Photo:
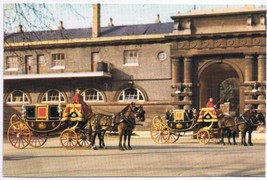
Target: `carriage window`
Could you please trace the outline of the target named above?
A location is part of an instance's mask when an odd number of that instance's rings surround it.
[[[135,50],[126,50],[128,51],[124,51],[124,65],[127,66],[133,66],[131,65],[136,66],[138,65],[138,52]]]
[[[65,54],[61,53],[56,53],[58,54],[52,54],[52,58],[51,56],[52,62],[52,69],[65,69]]]
[[[53,105],[51,106],[49,106],[49,119],[52,120],[59,120],[59,114],[57,110],[57,106]]]
[[[84,91],[81,95],[83,96],[83,100],[86,102],[104,102],[104,98],[101,92],[95,89],[88,89]]]
[[[66,102],[66,100],[64,96],[60,91],[56,90],[50,90],[45,93],[44,94],[41,99],[41,102],[44,103],[53,103]]]
[[[6,66],[5,71],[18,71],[18,57],[14,56],[8,56],[10,57],[6,57]]]
[[[119,103],[120,102],[127,101],[145,101],[144,95],[143,94],[140,90],[132,88],[128,88],[128,89],[123,90],[120,94],[118,98]]]
[[[28,95],[22,91],[18,90],[16,90],[12,92],[8,95],[6,102],[7,103],[29,103],[29,99],[30,99]]]
[[[26,107],[26,118],[29,120],[35,120],[36,119],[35,114],[35,107],[28,106],[30,107]]]

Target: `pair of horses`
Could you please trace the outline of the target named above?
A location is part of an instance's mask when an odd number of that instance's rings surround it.
[[[220,131],[221,138],[221,142],[224,146],[225,145],[224,138],[225,133],[227,133],[228,137],[228,143],[231,144],[230,138],[233,137],[233,143],[236,144],[235,137],[237,132],[241,132],[241,143],[245,146],[249,145],[251,146],[253,145],[252,140],[252,131],[255,130],[260,123],[265,124],[265,117],[262,113],[258,113],[255,109],[251,108],[238,117],[235,118],[229,115],[224,114],[221,112],[218,113],[218,124]],[[248,143],[247,145],[246,138],[246,133],[248,133]]]
[[[99,142],[99,147],[102,148],[106,148],[104,140],[104,138],[106,131],[114,131],[118,132],[119,138],[119,145],[118,145],[120,150],[132,149],[130,142],[132,133],[136,125],[136,121],[144,121],[145,119],[145,112],[142,106],[138,107],[132,102],[120,111],[119,113],[110,115],[104,114],[98,114],[94,113],[91,111],[89,116],[88,118],[89,132],[91,144],[92,149],[97,149],[95,142],[97,136],[98,136]],[[124,136],[124,141],[122,145],[122,139]],[[126,142],[127,140],[127,144],[126,146]]]

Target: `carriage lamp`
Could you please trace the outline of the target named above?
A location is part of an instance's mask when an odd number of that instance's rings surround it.
[[[62,110],[62,108],[61,104],[58,104],[57,109],[58,113],[61,114]]]
[[[179,83],[175,92],[175,94],[180,94],[181,93],[182,85],[183,84]]]
[[[21,108],[21,112],[23,115],[26,111],[26,107],[25,109],[24,103]]]
[[[258,91],[257,88],[257,86],[256,81],[253,86],[252,92],[255,93]]]

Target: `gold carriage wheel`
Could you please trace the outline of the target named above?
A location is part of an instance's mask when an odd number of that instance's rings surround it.
[[[213,137],[212,140],[215,144],[220,144],[221,142],[221,138],[217,137]]]
[[[158,116],[155,116],[152,121],[152,125],[153,124],[163,123],[163,121],[162,117]]]
[[[81,147],[90,147],[91,145],[90,139],[89,138],[89,134],[85,132],[82,132],[78,134],[78,145]]]
[[[210,133],[207,129],[204,128],[200,129],[197,133],[197,138],[200,144],[207,144],[210,140]]]
[[[17,114],[13,114],[10,118],[10,124],[17,123],[15,122],[20,122],[21,120],[21,119]]]
[[[62,146],[66,149],[72,149],[76,147],[78,142],[78,136],[76,132],[74,131],[76,130],[71,129],[67,129],[63,131],[60,136],[60,141]]]
[[[29,145],[31,138],[31,132],[28,126],[25,124],[21,122],[15,122],[10,125],[7,132],[7,138],[11,145],[16,148],[19,149],[23,149],[27,146]]]
[[[44,133],[32,132],[31,137],[30,146],[35,147],[33,148],[37,148],[40,147],[44,145],[48,138],[48,137],[47,133]]]
[[[180,136],[180,132],[172,132],[174,131],[169,128],[170,130],[170,136],[168,140],[168,143],[173,143],[177,142]]]
[[[170,136],[170,131],[166,124],[160,123],[156,123],[158,124],[152,124],[151,129],[150,127],[150,131],[151,139],[155,142],[159,144],[162,144],[167,142]]]

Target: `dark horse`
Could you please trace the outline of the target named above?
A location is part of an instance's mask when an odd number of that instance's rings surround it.
[[[249,145],[253,145],[251,139],[251,137],[252,131],[256,129],[257,125],[261,122],[265,123],[265,118],[262,113],[257,113],[257,111],[253,109],[249,109],[244,113],[240,116],[236,118],[229,116],[231,115],[218,114],[218,120],[219,118],[218,124],[220,131],[221,139],[221,143],[225,145],[224,140],[224,135],[226,131],[228,134],[228,143],[231,144],[230,139],[232,135],[234,144],[236,144],[235,137],[237,132],[241,132],[241,143],[245,146],[247,146],[246,139],[246,134],[248,131],[249,137],[248,141]]]
[[[117,114],[110,115],[102,114],[95,114],[90,118],[89,123],[89,131],[91,135],[91,143],[92,149],[96,149],[95,142],[96,137],[98,134],[100,148],[105,148],[104,137],[106,131],[118,131],[119,137],[119,149],[122,150],[128,149],[132,149],[130,142],[132,133],[136,125],[136,120],[135,122],[136,117],[139,117],[143,122],[145,119],[145,115],[144,117],[145,112],[142,107],[143,106],[137,107],[136,107],[134,103],[130,103],[132,104],[127,105],[122,111]],[[124,137],[124,142],[122,146],[122,143],[122,137]],[[128,145],[126,147],[126,140],[128,141]]]

